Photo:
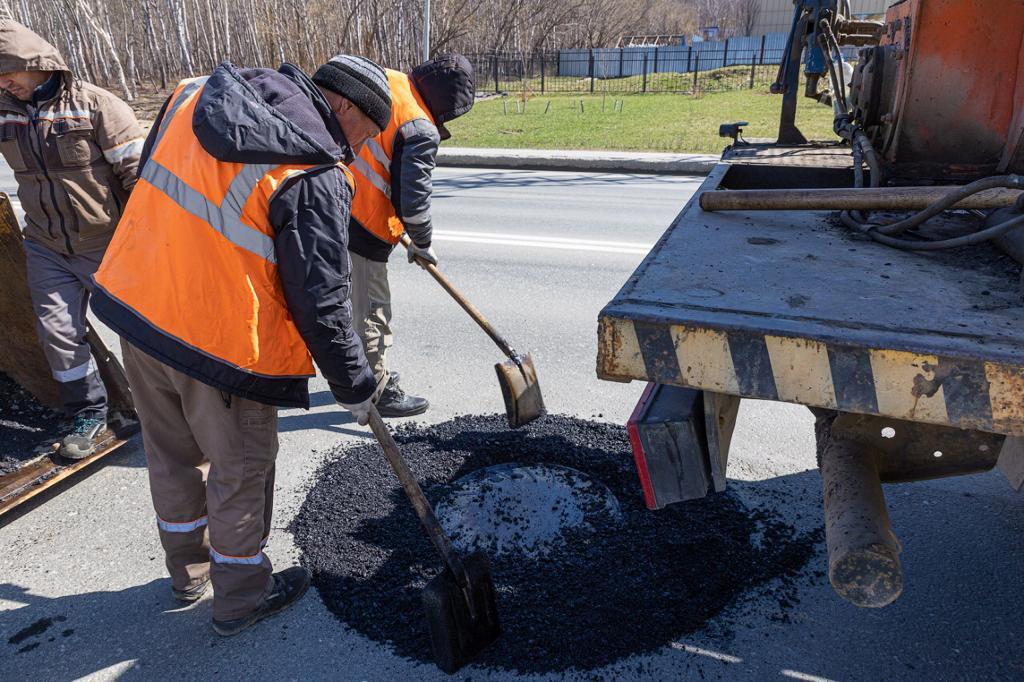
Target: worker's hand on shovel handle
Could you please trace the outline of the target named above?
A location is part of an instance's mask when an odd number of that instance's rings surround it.
[[[407,246],[408,252],[408,259],[410,263],[416,263],[422,266],[426,263],[437,266],[438,262],[437,256],[431,245],[425,248],[421,247],[410,241]]]
[[[370,411],[373,404],[372,399],[368,399],[362,402],[354,404],[349,404],[339,403],[340,406],[349,411],[350,411],[360,426],[365,426],[369,423],[370,417]]]

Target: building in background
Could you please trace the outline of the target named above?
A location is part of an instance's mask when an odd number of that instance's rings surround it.
[[[755,36],[773,33],[788,33],[791,28],[794,10],[793,0],[760,0],[760,8],[754,30],[750,33]],[[851,0],[851,5],[854,15],[858,18],[864,18],[881,17],[887,8],[895,0]]]

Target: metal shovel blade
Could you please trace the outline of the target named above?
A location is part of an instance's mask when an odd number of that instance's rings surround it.
[[[532,356],[528,353],[524,356],[518,355],[515,360],[509,359],[495,365],[495,367],[506,408],[510,428],[518,428],[546,414],[546,410],[541,393]]]
[[[449,674],[454,674],[498,638],[502,634],[497,608],[496,593],[486,555],[478,552],[464,558],[463,563],[468,580],[466,590],[460,587],[451,571],[447,568],[427,584],[422,594],[433,654],[439,668]]]

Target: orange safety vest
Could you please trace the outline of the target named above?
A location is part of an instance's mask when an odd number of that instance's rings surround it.
[[[396,213],[391,194],[391,165],[396,135],[405,124],[418,119],[426,119],[435,122],[422,98],[415,89],[408,75],[397,71],[386,69],[392,101],[392,117],[388,126],[380,135],[367,141],[352,165],[357,190],[352,204],[351,217],[373,235],[390,244],[397,244],[405,228]]]
[[[162,345],[166,336],[184,346],[180,356],[192,358],[186,363],[162,349],[156,353],[169,364],[224,390],[274,404],[273,395],[253,395],[249,389],[268,379],[303,379],[315,375],[310,354],[289,313],[278,272],[274,241],[275,233],[268,217],[270,198],[289,177],[324,166],[226,163],[205,152],[192,129],[193,112],[207,78],[183,80],[176,88],[149,157],[95,278],[99,291],[129,309],[151,338],[155,327]],[[338,163],[352,186],[351,173]]]

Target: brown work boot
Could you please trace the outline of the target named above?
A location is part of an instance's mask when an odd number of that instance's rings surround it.
[[[311,576],[308,570],[299,566],[295,566],[273,575],[274,586],[270,593],[256,610],[246,616],[230,620],[213,620],[213,629],[221,636],[233,636],[243,631],[257,622],[265,618],[285,610],[299,600],[307,591],[311,581]]]

